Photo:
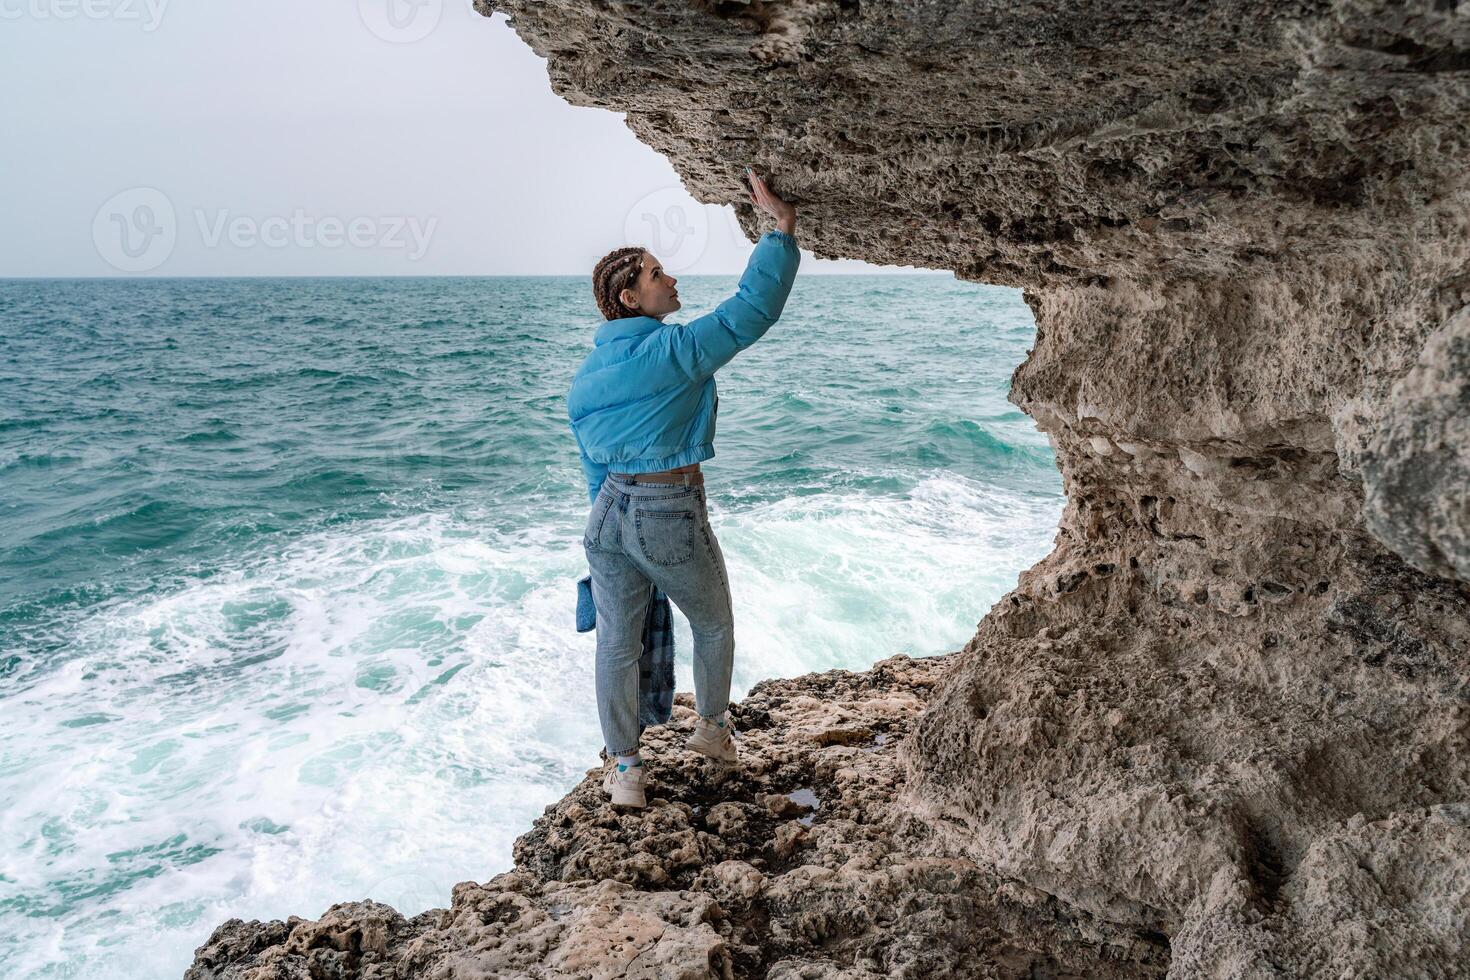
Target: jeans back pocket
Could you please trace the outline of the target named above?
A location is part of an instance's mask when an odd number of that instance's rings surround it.
[[[652,563],[668,566],[681,564],[690,560],[694,553],[694,536],[695,514],[686,510],[646,510],[640,509],[635,511],[635,522],[640,548],[643,554]]]

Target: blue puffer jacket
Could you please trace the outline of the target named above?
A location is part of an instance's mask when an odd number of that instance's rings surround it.
[[[793,237],[775,229],[764,234],[752,252],[736,293],[710,313],[681,326],[642,316],[606,321],[597,329],[592,350],[574,376],[568,399],[569,424],[576,438],[591,500],[595,501],[608,470],[633,473],[671,469],[712,458],[718,400],[714,372],[760,338],[779,318],[794,281],[801,254]]]

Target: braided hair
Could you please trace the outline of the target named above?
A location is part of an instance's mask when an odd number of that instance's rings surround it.
[[[595,266],[592,278],[594,298],[601,313],[607,321],[640,315],[637,311],[629,308],[621,300],[622,289],[635,287],[636,280],[643,264],[644,248],[629,246],[616,249],[605,256]]]

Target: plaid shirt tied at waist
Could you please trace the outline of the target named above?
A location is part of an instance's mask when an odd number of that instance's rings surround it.
[[[643,645],[639,668],[639,702],[640,732],[649,726],[666,724],[671,719],[675,682],[675,651],[670,600],[658,589],[652,586],[652,596],[645,619]],[[595,608],[591,587],[591,575],[577,581],[576,631],[583,632],[594,630],[596,625]]]

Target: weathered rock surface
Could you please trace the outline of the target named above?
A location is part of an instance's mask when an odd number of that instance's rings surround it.
[[[645,732],[644,757],[650,767],[649,808],[620,812],[607,802],[597,769],[515,844],[516,869],[482,884],[467,881],[455,886],[451,906],[406,919],[382,903],[352,902],[335,905],[318,921],[225,922],[200,949],[187,980],[318,980],[322,977],[443,980],[491,977],[861,977],[942,975],[1160,977],[1167,963],[1166,941],[1105,922],[1016,882],[1005,882],[965,857],[933,853],[933,829],[895,802],[903,784],[894,756],[951,659],[895,656],[862,673],[836,671],[759,684],[731,713],[742,737],[743,768],[731,772],[681,748],[693,725],[692,697],[679,694],[674,722]]]
[[[848,0],[478,1],[508,13],[568,101],[625,111],[630,128],[671,160],[698,199],[734,203],[748,233],[758,229],[740,186],[740,165],[752,163],[801,208],[798,238],[817,254],[953,269],[963,278],[1025,287],[1039,333],[1010,395],[1053,439],[1069,500],[1052,554],[1024,575],[963,650],[937,661],[886,660],[864,675],[826,674],[761,685],[738,709],[757,765],[723,785],[679,759],[667,734],[651,737],[662,801],[638,817],[611,817],[590,778],[517,844],[515,873],[457,889],[453,908],[403,921],[379,906],[338,905],[319,923],[226,924],[203,949],[191,977],[912,976],[1451,977],[1470,963],[1470,143],[1470,6],[1456,0],[1070,4]],[[808,828],[780,800],[806,786],[823,801]],[[594,964],[585,958],[625,925],[628,945]]]

